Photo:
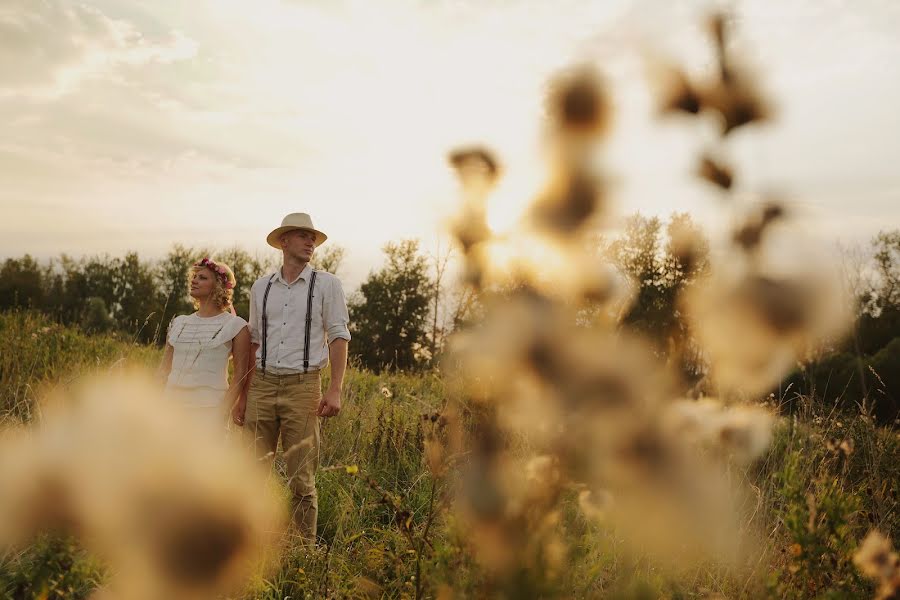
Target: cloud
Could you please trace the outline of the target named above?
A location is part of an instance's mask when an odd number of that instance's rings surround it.
[[[193,58],[197,52],[197,44],[183,34],[171,32],[159,39],[150,39],[128,22],[111,19],[95,8],[80,3],[61,0],[6,0],[0,11],[0,96],[58,97],[74,90],[87,78],[109,74],[121,66],[176,62]]]

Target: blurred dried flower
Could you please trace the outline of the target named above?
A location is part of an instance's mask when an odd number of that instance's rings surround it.
[[[781,202],[769,201],[760,206],[757,211],[748,216],[742,225],[737,228],[733,234],[732,238],[735,243],[746,251],[753,251],[759,246],[766,230],[775,222],[785,218],[786,210]]]
[[[887,580],[897,576],[897,553],[892,551],[891,541],[877,530],[871,530],[865,538],[853,556],[853,562],[864,575],[874,579]]]
[[[602,183],[597,176],[593,174],[587,166],[579,165],[574,167],[558,169],[547,189],[542,193],[532,208],[532,216],[540,228],[557,235],[569,236],[583,226],[594,214],[602,211],[605,195]]]
[[[849,438],[843,440],[838,447],[840,451],[844,453],[845,456],[848,456],[852,454],[855,448],[854,440]]]
[[[450,153],[448,159],[451,164],[457,171],[463,179],[470,177],[478,177],[483,178],[489,181],[493,181],[499,176],[500,168],[496,159],[490,151],[481,147],[471,147],[469,148],[461,148]]]
[[[719,427],[719,438],[723,445],[729,450],[740,460],[748,462],[759,457],[770,447],[772,440],[772,430],[774,419],[769,412],[759,408],[749,407],[738,407],[728,411],[724,414]]]
[[[655,91],[660,114],[665,115],[676,113],[698,114],[702,108],[700,95],[696,87],[685,72],[679,67],[654,57],[648,57],[646,61],[649,80]]]
[[[702,157],[698,173],[700,177],[726,190],[731,188],[733,181],[733,174],[732,169],[719,163],[709,156]]]
[[[593,491],[585,489],[579,492],[578,497],[579,507],[586,519],[599,522],[603,521],[613,504],[613,496],[606,490]]]
[[[461,245],[464,252],[468,253],[472,247],[490,237],[490,231],[486,219],[486,200],[499,175],[498,163],[487,149],[479,148],[469,148],[452,152],[449,156],[449,161],[455,168],[463,188],[464,198],[463,211],[451,227],[452,232]]]
[[[605,132],[610,119],[610,106],[605,85],[598,72],[591,66],[583,65],[564,72],[551,82],[547,100],[549,113],[557,131],[565,136],[588,137],[596,137]]]
[[[686,112],[692,114],[696,114],[700,111],[701,105],[701,100],[697,92],[689,82],[686,76],[679,72],[679,76],[677,82],[672,88],[663,104],[663,110],[667,112],[676,110]]]
[[[434,439],[427,439],[424,443],[424,453],[428,467],[433,477],[441,477],[445,472],[446,464],[444,460],[444,451],[440,442]]]
[[[733,71],[729,71],[729,78],[718,82],[714,85],[701,90],[702,105],[717,111],[720,116],[723,135],[727,135],[737,128],[751,123],[765,121],[772,117],[772,108],[763,98],[750,76],[746,74],[738,74]]]
[[[237,589],[268,547],[284,522],[284,507],[268,484],[264,473],[243,448],[233,447],[214,432],[195,428],[179,406],[159,398],[151,384],[131,373],[89,381],[69,394],[62,394],[46,407],[40,429],[4,435],[0,472],[0,510],[4,515],[4,526],[0,526],[0,545],[16,544],[41,529],[60,527],[79,536],[88,547],[107,559],[116,575],[111,585],[118,598],[134,599],[207,597]]]
[[[752,394],[767,392],[799,359],[820,346],[842,336],[851,320],[851,302],[838,280],[808,261],[790,265],[783,260],[777,268],[765,261],[767,247],[759,246],[749,258],[741,249],[738,256],[722,254],[708,275],[682,294],[683,306],[694,335],[711,362],[711,378],[730,391],[741,391]],[[772,219],[776,211],[771,211],[761,222]]]
[[[761,456],[771,445],[774,417],[770,412],[760,407],[741,406],[727,407],[716,399],[705,398],[701,400],[683,399],[672,403],[667,409],[665,416],[667,430],[686,441],[720,449],[732,455],[741,462],[749,462]]]
[[[725,13],[721,12],[716,12],[711,15],[706,23],[710,34],[713,40],[716,53],[720,68],[720,76],[723,81],[727,81],[731,78],[728,69],[728,64],[726,46],[726,35],[727,17]]]

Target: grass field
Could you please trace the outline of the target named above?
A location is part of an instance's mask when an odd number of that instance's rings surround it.
[[[649,556],[624,551],[616,526],[587,520],[579,509],[575,491],[563,498],[557,529],[566,543],[564,552],[521,589],[518,597],[609,598],[873,598],[876,587],[859,573],[851,559],[861,540],[874,527],[892,539],[898,531],[897,491],[900,486],[900,441],[896,432],[878,428],[848,400],[843,410],[825,409],[809,398],[800,398],[795,414],[780,418],[771,449],[762,459],[746,467],[734,467],[729,474],[746,492],[742,513],[742,531],[760,542],[739,566],[729,569],[709,559],[676,569],[655,563]],[[433,415],[442,412],[446,401],[445,385],[439,374],[377,374],[351,369],[346,379],[343,413],[324,427],[324,454],[318,479],[322,544],[312,550],[286,540],[277,570],[253,577],[242,598],[337,598],[492,597],[498,589],[474,559],[470,546],[471,534],[453,512],[453,471],[435,478],[424,451]],[[5,427],[36,420],[41,397],[53,386],[67,386],[89,372],[109,370],[113,365],[155,366],[160,351],[116,336],[90,336],[58,326],[31,312],[0,314],[0,421]],[[27,545],[0,554],[0,598],[85,598],[109,576],[100,558],[88,555],[74,539],[46,532]]]

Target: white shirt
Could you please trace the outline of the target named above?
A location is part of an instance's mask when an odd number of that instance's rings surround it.
[[[194,313],[189,315],[181,315],[172,320],[167,336],[167,342],[174,348],[172,366],[167,382],[169,386],[181,388],[210,388],[223,391],[228,388],[227,377],[227,367],[233,339],[248,323],[241,318],[226,312],[213,317],[200,317]]]
[[[260,345],[255,356],[257,368],[262,369],[262,320],[263,298],[270,279],[272,284],[269,290],[266,306],[268,325],[266,348],[266,371],[281,374],[303,372],[303,357],[309,282],[312,270],[308,264],[294,281],[288,282],[283,279],[280,269],[273,274],[262,277],[253,284],[250,295],[250,325],[251,343]],[[327,344],[338,338],[350,340],[348,325],[349,319],[344,293],[339,279],[330,273],[318,270],[313,293],[309,356],[309,370],[318,370],[327,366],[329,357]]]

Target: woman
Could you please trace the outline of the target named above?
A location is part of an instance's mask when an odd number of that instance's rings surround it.
[[[233,313],[232,302],[235,278],[227,265],[204,258],[189,269],[189,292],[197,312],[175,317],[169,327],[165,354],[159,369],[160,376],[166,379],[167,389],[187,407],[200,421],[211,427],[223,427],[227,414],[238,398],[247,372],[250,347],[250,336],[246,321]],[[229,356],[234,356],[234,374],[229,386],[227,373]]]

